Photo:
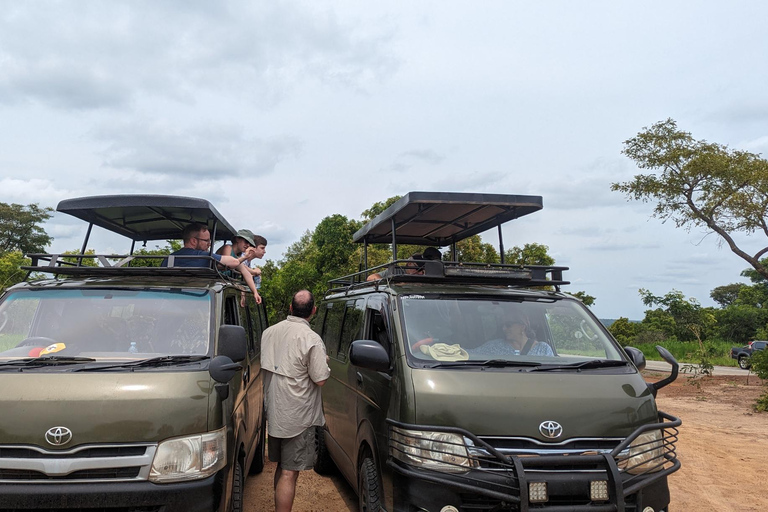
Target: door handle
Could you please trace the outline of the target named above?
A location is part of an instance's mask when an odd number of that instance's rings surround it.
[[[361,373],[360,372],[356,372],[356,378],[358,386],[361,386],[363,382],[363,377]]]
[[[247,384],[250,380],[250,368],[248,367],[246,367],[243,373],[243,382]]]

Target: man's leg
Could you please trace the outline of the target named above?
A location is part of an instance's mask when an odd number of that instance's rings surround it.
[[[288,470],[277,468],[275,482],[275,508],[276,512],[290,512],[292,508],[299,471]]]

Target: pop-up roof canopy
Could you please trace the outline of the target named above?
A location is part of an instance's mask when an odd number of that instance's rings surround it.
[[[465,193],[426,192],[410,192],[381,213],[354,234],[353,241],[364,243],[390,243],[394,240],[392,234],[394,229],[396,243],[433,246],[446,246],[496,227],[506,222],[540,210],[542,206],[542,196]]]
[[[197,222],[207,225],[213,236],[215,226],[215,240],[232,240],[236,231],[207,200],[186,197],[159,195],[106,195],[70,199],[61,201],[57,207],[57,211],[63,212],[100,227],[127,237],[135,241],[144,241],[180,239],[183,228],[190,223]]]

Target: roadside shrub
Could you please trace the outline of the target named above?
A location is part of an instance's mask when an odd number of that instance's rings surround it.
[[[650,344],[654,345],[659,344],[669,339],[663,331],[650,329],[641,331],[636,335],[634,339],[634,343],[641,344]]]
[[[764,412],[768,411],[768,385],[765,383],[768,383],[768,350],[763,350],[761,351],[757,351],[750,357],[751,369],[759,378],[763,380],[766,390],[757,400],[754,406],[754,410],[757,412]]]

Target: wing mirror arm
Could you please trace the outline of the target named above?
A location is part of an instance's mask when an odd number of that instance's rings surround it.
[[[678,362],[676,360],[668,350],[661,346],[657,345],[655,348],[664,360],[672,366],[671,374],[667,377],[654,383],[649,383],[648,387],[655,398],[658,390],[670,384],[676,380],[678,376],[679,366]]]

